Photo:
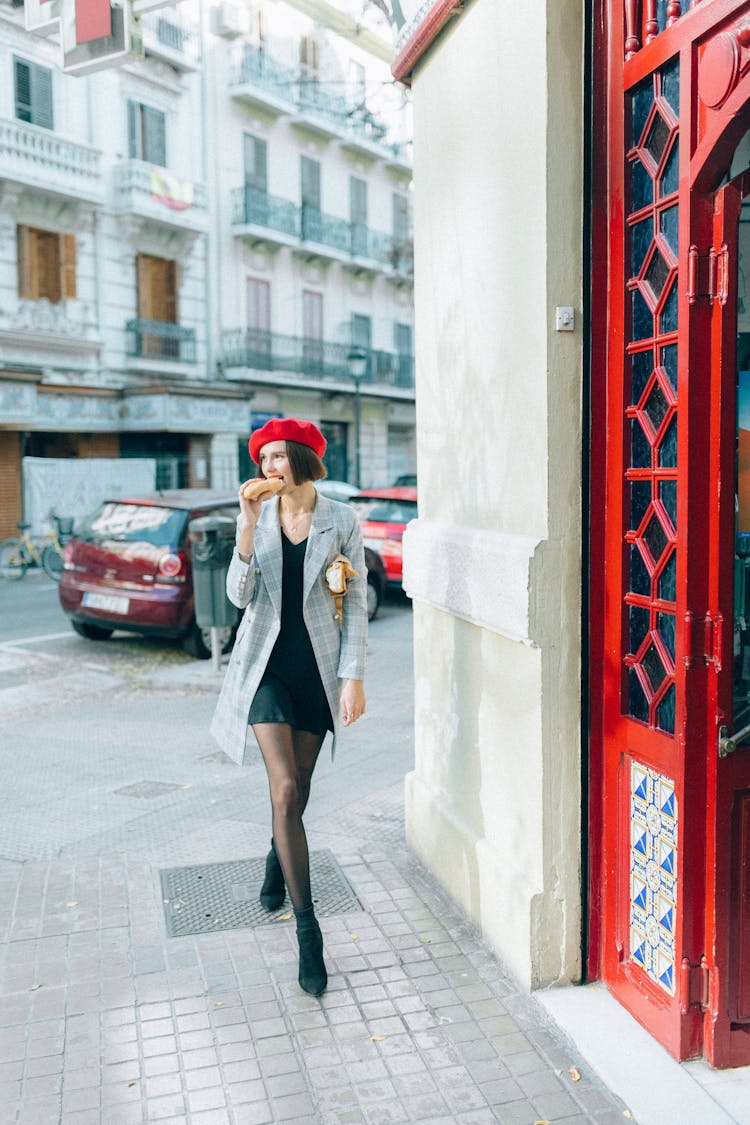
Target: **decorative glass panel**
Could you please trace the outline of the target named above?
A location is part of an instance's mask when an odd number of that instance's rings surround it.
[[[669,688],[662,700],[657,709],[657,724],[658,728],[670,734],[674,734],[675,712],[675,687],[673,683]]]
[[[660,221],[660,227],[662,235],[667,243],[675,259],[678,257],[678,210],[677,206],[672,206],[661,212]]]
[[[652,643],[645,653],[642,663],[642,666],[646,672],[653,689],[656,692],[666,676],[666,671],[655,646]]]
[[[655,432],[658,430],[669,409],[669,405],[664,394],[661,387],[657,381],[654,385],[645,404],[644,410]]]
[[[675,660],[675,646],[676,630],[675,617],[670,614],[659,613],[657,616],[657,628],[673,661]]]
[[[637,405],[653,369],[653,352],[649,349],[648,351],[636,353],[631,357],[632,379],[632,392],[631,401],[633,405]]]
[[[652,336],[653,332],[653,319],[651,311],[645,301],[639,290],[635,289],[632,294],[632,337],[634,341],[644,339]]]
[[[643,722],[648,722],[649,714],[648,701],[647,701],[639,680],[634,669],[630,669],[628,676],[629,698],[629,712],[632,717]]]
[[[638,419],[634,419],[631,424],[632,428],[631,439],[631,467],[636,468],[651,468],[651,447]]]
[[[676,118],[679,118],[679,58],[675,56],[675,59],[664,67],[661,73],[661,90],[662,96],[669,105],[673,112]]]
[[[658,301],[669,273],[669,269],[657,247],[650,262],[645,275],[645,280],[649,286],[654,296],[654,299]]]
[[[659,447],[659,467],[666,468],[676,467],[677,461],[677,419],[675,415],[669,424]]]
[[[677,344],[664,345],[660,350],[660,363],[666,373],[672,387],[676,393],[677,387]]]
[[[650,577],[640,553],[638,546],[634,544],[630,549],[630,589],[633,593],[649,597],[651,593],[651,584]]]
[[[658,581],[658,596],[660,600],[673,603],[676,599],[676,552],[673,551],[662,571]]]
[[[663,174],[661,179],[660,192],[663,197],[677,191],[679,184],[679,144],[676,138],[667,159]]]
[[[655,563],[658,562],[667,544],[668,540],[666,535],[657,517],[653,517],[647,526],[643,537]]]
[[[676,529],[677,525],[677,481],[660,481],[659,488],[659,496],[668,514],[673,527]]]
[[[633,278],[639,274],[645,258],[653,238],[653,221],[650,217],[632,227],[631,240],[631,271]]]
[[[631,189],[632,211],[636,212],[653,203],[653,182],[649,174],[637,159],[632,165]]]
[[[652,124],[645,142],[645,147],[652,157],[655,163],[658,163],[664,151],[669,135],[670,130],[663,117],[657,113]]]
[[[635,654],[640,647],[649,629],[650,619],[650,613],[648,609],[640,606],[629,606],[629,650],[631,654]]]
[[[653,90],[653,79],[650,77],[633,90],[631,97],[631,110],[632,135],[631,142],[633,146],[637,146],[640,141],[654,97]]]
[[[636,480],[630,482],[630,495],[631,499],[630,506],[630,528],[635,531],[639,526],[649,506],[651,499],[651,480]]]
[[[672,284],[671,290],[663,307],[660,319],[660,331],[663,333],[673,332],[677,331],[678,323],[678,288],[676,284]]]

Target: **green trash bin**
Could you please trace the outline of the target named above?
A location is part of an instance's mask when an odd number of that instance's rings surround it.
[[[226,596],[226,579],[235,541],[235,520],[218,514],[195,519],[190,522],[188,531],[191,544],[195,616],[197,624],[202,628],[226,628],[235,624],[239,613]]]

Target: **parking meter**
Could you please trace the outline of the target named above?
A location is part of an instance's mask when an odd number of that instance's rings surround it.
[[[203,628],[210,628],[213,666],[218,670],[220,664],[221,648],[218,630],[233,626],[237,618],[237,610],[226,596],[226,579],[235,541],[235,521],[228,517],[219,515],[210,515],[191,520],[188,531],[191,547],[195,616],[197,624]]]

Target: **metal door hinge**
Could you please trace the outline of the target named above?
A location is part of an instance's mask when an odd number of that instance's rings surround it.
[[[722,668],[721,656],[723,631],[723,616],[720,612],[715,618],[708,614],[701,618],[696,618],[692,611],[688,610],[685,615],[685,648],[684,665],[687,670],[699,663],[713,667],[719,673]]]
[[[710,994],[711,972],[706,956],[702,955],[699,963],[692,965],[687,957],[682,958],[680,973],[680,1008],[683,1015],[687,1014],[691,1006],[699,1006],[703,1012],[709,1009],[710,1001]]]
[[[707,252],[701,252],[696,244],[690,246],[688,256],[687,287],[687,295],[690,305],[700,299],[706,299],[711,303],[716,299],[722,307],[726,304],[728,297],[729,271],[729,253],[727,244],[723,242],[720,248],[711,247]]]

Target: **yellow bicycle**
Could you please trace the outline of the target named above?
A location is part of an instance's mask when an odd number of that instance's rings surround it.
[[[6,539],[0,543],[0,577],[12,580],[23,578],[29,566],[41,566],[47,575],[58,582],[64,566],[64,545],[72,530],[71,521],[53,515],[53,525],[49,532],[39,540],[33,540],[28,531],[30,523],[18,523],[19,536]]]

